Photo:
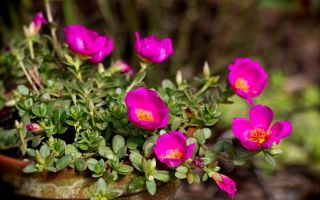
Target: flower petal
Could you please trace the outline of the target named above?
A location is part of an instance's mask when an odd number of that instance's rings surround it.
[[[243,118],[234,118],[232,121],[232,130],[236,138],[240,140],[245,140],[246,133],[252,130],[254,128],[251,126],[251,122],[247,119]]]
[[[267,106],[259,105],[255,105],[257,106],[253,106],[250,110],[250,114],[249,112],[251,122],[253,127],[256,128],[263,128],[261,129],[266,130],[268,129],[273,118],[273,111]]]
[[[213,178],[217,184],[219,188],[227,193],[231,199],[234,199],[234,196],[237,191],[236,187],[236,183],[230,178],[229,177],[222,174],[216,173],[213,177]]]
[[[270,130],[270,137],[268,141],[263,145],[268,148],[269,148],[272,146],[273,142],[276,142],[276,144],[280,144],[279,143],[281,139],[290,136],[292,132],[292,126],[291,122],[287,121],[279,121],[274,123]]]

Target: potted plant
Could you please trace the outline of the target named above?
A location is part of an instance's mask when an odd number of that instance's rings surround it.
[[[273,157],[279,150],[271,148],[274,142],[279,143],[280,139],[289,135],[292,130],[290,122],[280,121],[270,126],[274,113],[268,106],[254,105],[252,98],[259,96],[267,84],[267,74],[259,63],[248,58],[238,58],[229,67],[229,85],[222,84],[218,76],[211,75],[208,64],[204,66],[203,73],[189,84],[178,71],[175,81],[164,80],[161,85],[153,89],[148,88],[144,81],[146,75],[155,65],[164,61],[174,52],[171,38],[160,39],[153,35],[142,38],[137,31],[135,38],[135,51],[141,61],[140,70],[136,73],[123,61],[111,62],[109,67],[102,65],[102,60],[110,55],[114,47],[112,39],[80,25],[69,25],[64,28],[65,43],[58,41],[53,24],[48,1],[46,1],[48,22],[41,12],[36,14],[29,27],[24,28],[25,36],[24,40],[14,42],[7,51],[3,53],[0,61],[4,67],[2,99],[3,104],[0,137],[0,167],[2,178],[14,186],[18,194],[32,197],[58,199],[113,199],[119,197],[123,199],[170,199],[181,180],[186,179],[190,184],[213,179],[219,187],[233,198],[236,191],[235,182],[227,176],[219,173],[220,160],[239,165],[253,155],[263,152],[267,161],[274,165],[275,161]],[[250,106],[250,119],[236,118],[232,121],[232,129],[236,139],[223,139],[208,147],[205,142],[212,136],[211,128],[219,119],[219,104],[230,103],[227,98],[235,93],[247,100]],[[49,22],[50,35],[40,34],[41,28]],[[244,148],[235,148],[234,141],[239,141]]]

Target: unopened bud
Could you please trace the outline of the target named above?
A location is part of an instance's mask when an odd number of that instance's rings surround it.
[[[177,85],[180,85],[182,82],[182,74],[180,70],[178,71],[177,72],[176,77],[176,81]]]
[[[29,132],[37,133],[37,132],[41,131],[42,128],[41,128],[39,124],[35,123],[29,123],[25,125],[27,126],[26,127]]]
[[[206,79],[208,79],[210,76],[210,70],[207,60],[204,64],[203,70],[203,74]]]
[[[203,169],[204,165],[204,161],[198,157],[195,157],[191,163],[192,165],[199,168],[199,169]]]
[[[104,65],[100,62],[98,65],[98,70],[99,74],[102,74],[105,70]]]

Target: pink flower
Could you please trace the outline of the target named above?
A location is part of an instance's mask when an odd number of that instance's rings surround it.
[[[214,173],[212,176],[213,179],[221,190],[225,191],[230,197],[232,199],[234,199],[234,196],[237,191],[235,182],[230,178],[229,177],[219,173]]]
[[[290,135],[292,131],[292,126],[290,122],[286,121],[277,121],[270,127],[273,117],[273,111],[269,107],[261,105],[256,105],[251,108],[249,114],[250,120],[243,118],[234,118],[232,122],[232,129],[235,136],[247,150],[256,150],[262,148],[270,148],[275,141],[278,145],[281,139]]]
[[[39,124],[35,123],[29,123],[27,124],[26,125],[26,129],[30,132],[36,133],[40,131],[41,131],[42,128],[41,128]]]
[[[125,102],[128,110],[128,117],[129,121],[137,126],[147,130],[154,130],[160,128],[166,127],[168,123],[169,115],[169,110],[165,104],[165,103],[158,95],[156,91],[148,89],[141,87],[137,88],[128,92],[125,98]]]
[[[165,134],[164,134],[158,138],[153,149],[155,154],[159,161],[160,161],[169,167],[173,168],[178,166],[183,162],[187,160],[192,157],[195,146],[195,144],[193,144],[187,145],[187,139],[185,135],[179,131],[171,131]]]
[[[165,38],[161,40],[156,37],[155,35],[151,35],[145,38],[141,39],[138,32],[136,32],[135,35],[136,40],[135,43],[135,50],[138,55],[143,61],[153,63],[160,63],[167,59],[172,53],[173,55],[173,47],[172,42],[170,38]]]
[[[37,33],[40,29],[43,23],[44,25],[48,24],[48,22],[45,18],[42,12],[38,12],[32,19],[32,23],[33,23],[35,28],[37,31]]]
[[[45,25],[49,23],[48,22],[45,18],[42,12],[38,12],[38,14],[37,12],[33,18],[32,17],[32,21],[27,29],[25,26],[25,32],[27,36],[34,36],[38,34],[43,24]]]
[[[133,71],[131,67],[125,62],[121,60],[118,61],[111,65],[112,70],[122,73],[133,73]]]
[[[114,48],[113,40],[108,37],[109,36],[99,35],[97,32],[90,30],[83,26],[79,25],[69,25],[64,28],[65,40],[71,50],[75,53],[88,58],[90,63],[97,63],[103,60],[105,56],[110,55]]]
[[[228,78],[232,88],[235,90],[236,94],[243,98],[247,99],[250,104],[253,104],[252,99],[250,98],[259,96],[264,89],[268,83],[268,75],[259,63],[248,58],[236,58],[234,63],[229,65],[230,72]]]

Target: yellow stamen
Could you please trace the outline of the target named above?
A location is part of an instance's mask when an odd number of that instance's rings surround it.
[[[252,141],[258,144],[262,144],[263,143],[267,140],[269,135],[268,132],[260,128],[257,128],[253,130],[249,133],[248,138]]]
[[[161,158],[166,159],[181,159],[183,157],[183,153],[181,152],[177,149],[172,149],[166,152],[166,154],[162,154],[161,157]]]
[[[250,92],[249,91],[249,87],[248,83],[245,79],[241,78],[237,78],[235,82],[235,88],[239,89],[246,93]]]
[[[137,109],[136,108],[135,113],[139,121],[143,121],[150,122],[154,121],[154,120],[153,116],[151,112],[143,109]]]

